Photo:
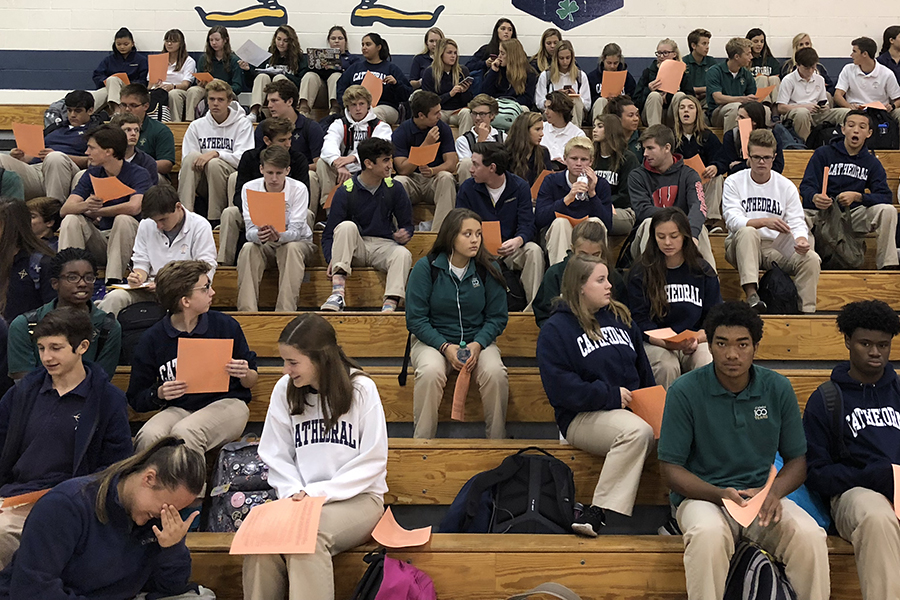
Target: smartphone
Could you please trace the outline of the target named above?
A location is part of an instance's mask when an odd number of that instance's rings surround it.
[[[819,100],[821,101],[817,102],[817,105],[823,107],[827,105],[827,100]]]
[[[474,81],[473,77],[469,76],[460,82],[460,85],[471,85]]]
[[[490,54],[490,59],[494,60],[498,58],[498,55],[496,54]]]
[[[573,90],[571,89],[573,89],[571,85],[565,85],[563,89],[565,91],[569,93]]]

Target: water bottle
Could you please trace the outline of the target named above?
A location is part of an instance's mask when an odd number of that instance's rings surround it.
[[[588,178],[583,171],[577,178],[576,182],[580,182],[588,184]],[[580,192],[576,194],[576,201],[583,201],[587,199],[587,192]]]
[[[467,346],[465,341],[462,341],[457,352],[457,358],[461,363],[465,364],[471,355],[471,350]]]

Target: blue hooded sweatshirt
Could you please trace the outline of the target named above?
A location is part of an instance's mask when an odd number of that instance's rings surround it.
[[[413,91],[408,79],[401,69],[389,60],[384,60],[377,64],[373,64],[364,59],[360,59],[348,67],[340,78],[337,84],[337,99],[343,108],[343,94],[350,85],[361,85],[367,71],[371,72],[383,81],[388,76],[393,76],[397,83],[392,85],[384,85],[379,104],[390,106],[398,110],[401,102],[408,101]]]
[[[610,185],[604,178],[598,176],[594,197],[581,201],[576,200],[567,206],[563,200],[572,189],[567,180],[568,176],[568,170],[550,174],[542,182],[536,201],[535,210],[535,220],[538,230],[549,227],[556,217],[554,213],[564,214],[576,219],[580,219],[584,217],[598,217],[609,230],[612,226],[612,197]]]
[[[456,208],[467,208],[479,214],[484,221],[499,221],[503,242],[518,236],[526,243],[534,240],[536,234],[534,213],[532,206],[530,187],[524,180],[511,172],[506,171],[506,185],[496,205],[494,205],[485,183],[477,183],[472,177],[461,184],[457,193]]]
[[[843,137],[834,140],[831,144],[817,148],[808,162],[799,190],[804,209],[816,210],[813,200],[814,194],[821,193],[824,167],[829,166],[827,194],[832,200],[843,191],[854,191],[862,194],[861,202],[853,203],[850,208],[880,204],[892,204],[892,194],[887,182],[886,174],[883,165],[864,145],[856,156],[851,156],[846,148]]]
[[[620,387],[632,390],[655,386],[655,381],[641,339],[641,331],[634,321],[630,327],[617,318],[607,309],[601,309],[595,316],[602,330],[604,340],[592,340],[582,328],[577,319],[566,304],[561,303],[554,314],[542,325],[537,344],[536,355],[544,390],[555,412],[555,418],[561,433],[565,436],[570,423],[580,413],[621,408]]]
[[[131,83],[148,85],[148,60],[146,56],[133,49],[128,55],[123,57],[119,52],[113,52],[106,56],[94,71],[92,79],[97,89],[103,88],[108,77],[118,73],[125,73]]]
[[[892,464],[900,464],[900,381],[891,364],[886,365],[883,375],[874,385],[861,383],[849,376],[850,362],[842,362],[833,369],[831,379],[842,391],[843,412],[841,434],[850,458],[843,461],[835,462],[839,456],[837,442],[834,437],[831,417],[826,408],[821,394],[817,389],[808,399],[803,418],[803,424],[807,440],[807,487],[827,498],[837,496],[854,487],[865,487],[883,494],[893,501],[894,487]]]
[[[26,522],[19,547],[12,560],[0,574],[0,600],[118,600],[134,597],[142,591],[148,592],[152,598],[182,594],[190,590],[191,556],[183,540],[168,548],[160,548],[152,529],[153,525],[160,526],[160,519],[152,519],[143,526],[137,526],[120,503],[117,490],[118,478],[114,478],[110,486],[106,504],[108,520],[106,524],[99,522],[95,512],[98,488],[92,476],[69,480],[57,486],[35,504]]]

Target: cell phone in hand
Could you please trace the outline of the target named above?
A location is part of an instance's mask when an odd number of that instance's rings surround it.
[[[468,76],[460,82],[460,85],[469,85],[473,83],[474,82],[474,78],[470,76]]]
[[[821,100],[817,102],[817,104],[818,106],[823,107],[827,105],[827,100]]]

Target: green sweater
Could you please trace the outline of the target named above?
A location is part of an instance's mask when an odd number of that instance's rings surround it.
[[[239,95],[243,90],[244,75],[238,64],[239,60],[237,56],[233,53],[224,60],[215,60],[210,68],[207,67],[206,55],[202,53],[197,64],[197,72],[209,72],[214,78],[219,79],[231,85],[235,95]],[[226,69],[226,60],[229,66]]]

